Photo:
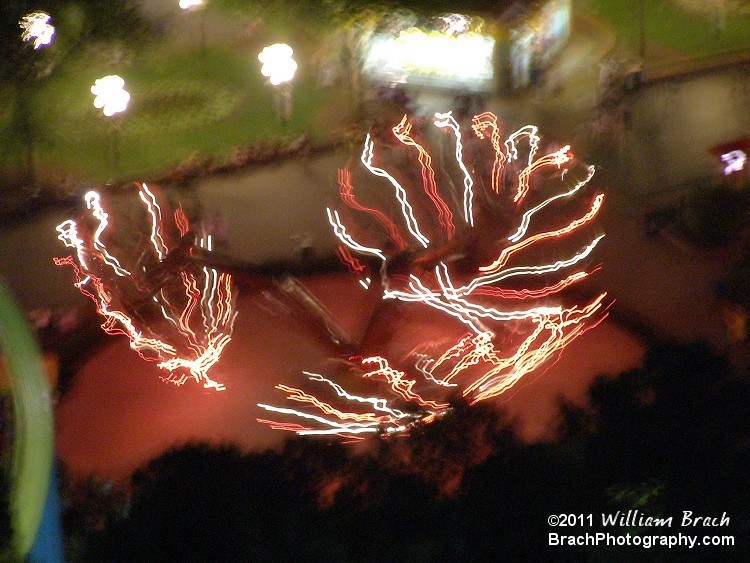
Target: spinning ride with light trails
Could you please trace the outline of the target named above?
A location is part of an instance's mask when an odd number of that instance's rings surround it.
[[[161,379],[180,385],[191,379],[207,388],[223,391],[224,385],[211,378],[208,372],[219,360],[224,349],[230,341],[236,313],[236,292],[232,276],[208,266],[200,257],[212,250],[214,242],[211,234],[200,228],[193,230],[181,205],[172,210],[164,198],[145,184],[136,184],[139,205],[127,205],[112,218],[99,193],[91,190],[84,197],[88,212],[80,221],[66,220],[57,227],[60,241],[75,251],[74,255],[55,259],[56,265],[72,267],[79,291],[93,300],[99,313],[105,320],[101,327],[110,335],[126,335],[132,348],[145,360],[157,362],[158,367],[168,373]]]
[[[567,144],[541,149],[537,127],[526,125],[504,138],[498,118],[490,112],[472,116],[466,140],[461,125],[450,112],[436,114],[433,122],[419,126],[405,117],[383,135],[368,134],[358,161],[339,170],[338,181],[342,205],[327,208],[327,217],[339,241],[338,256],[364,287],[380,282],[383,299],[420,304],[451,317],[465,329],[464,336],[450,343],[424,342],[405,357],[393,359],[378,355],[349,357],[351,368],[345,376],[305,372],[307,382],[299,387],[276,385],[287,396],[285,406],[259,405],[282,420],[258,419],[272,428],[306,435],[333,435],[356,440],[372,434],[389,435],[402,433],[415,425],[428,423],[450,410],[450,396],[460,394],[470,404],[504,395],[520,381],[548,367],[570,343],[607,317],[607,293],[587,291],[585,282],[598,268],[592,256],[603,238],[595,223],[605,195],[593,187],[594,168],[577,162]]]

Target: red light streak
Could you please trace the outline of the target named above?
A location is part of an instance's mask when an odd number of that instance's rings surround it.
[[[189,224],[188,220],[183,211],[181,203],[176,210],[175,208],[174,215],[175,224],[180,232],[180,236],[184,236],[188,232],[189,228]]]
[[[434,171],[431,166],[432,159],[425,149],[411,137],[412,124],[407,121],[407,115],[404,115],[400,123],[392,128],[394,136],[402,143],[408,146],[412,146],[417,149],[422,178],[423,188],[438,211],[440,224],[443,226],[448,239],[452,238],[455,233],[455,227],[453,223],[452,214],[446,203],[440,196],[437,191]]]
[[[350,171],[346,169],[338,169],[338,180],[340,188],[340,194],[344,202],[353,209],[366,212],[374,217],[387,231],[391,241],[402,251],[407,247],[407,243],[400,234],[396,226],[385,214],[378,210],[366,207],[358,203],[354,197]]]
[[[499,194],[502,186],[502,175],[506,157],[503,151],[503,143],[496,116],[488,111],[474,116],[472,120],[472,127],[478,138],[482,139],[487,138],[487,131],[490,131],[489,139],[492,145],[495,154],[494,159],[491,177],[491,186],[493,191]]]
[[[347,247],[339,245],[336,250],[337,255],[341,261],[347,268],[351,272],[355,274],[361,274],[366,270],[366,266],[362,265],[356,258],[352,256]]]
[[[224,386],[211,378],[207,373],[218,361],[231,336],[235,315],[235,293],[231,276],[201,265],[189,249],[182,248],[191,228],[181,206],[173,212],[174,224],[166,224],[155,195],[146,185],[137,185],[139,198],[145,210],[148,235],[146,249],[133,245],[133,232],[111,233],[106,244],[102,240],[102,235],[109,224],[108,215],[102,206],[99,194],[90,191],[86,196],[88,208],[100,223],[93,233],[80,234],[76,221],[68,220],[58,226],[59,238],[69,247],[76,249],[78,265],[71,256],[55,260],[56,265],[72,267],[76,281],[76,287],[94,302],[98,312],[104,319],[102,329],[110,335],[124,335],[130,340],[130,345],[144,360],[157,362],[158,367],[169,373],[161,379],[181,385],[191,378],[208,389],[223,390]],[[180,240],[180,244],[170,248],[167,240]],[[200,238],[197,244],[210,247],[210,242]],[[120,260],[133,263],[133,267],[123,268]],[[118,275],[116,284],[109,271]],[[122,255],[114,259],[113,252]]]

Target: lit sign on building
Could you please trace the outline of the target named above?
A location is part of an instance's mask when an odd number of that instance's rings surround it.
[[[406,83],[426,85],[439,85],[445,87],[461,87],[473,90],[491,90],[494,72],[493,53],[495,42],[494,38],[479,31],[468,18],[455,14],[438,19],[431,29],[412,26],[390,32],[376,33],[370,41],[365,53],[363,68],[366,75],[376,80],[394,83]]]
[[[363,72],[371,80],[393,84],[410,84],[471,91],[514,91],[530,86],[535,77],[552,64],[553,59],[570,36],[572,5],[571,0],[545,0],[528,5],[515,3],[486,26],[482,19],[453,14],[421,21],[415,16],[392,17],[381,23],[380,29],[373,34],[363,51]]]

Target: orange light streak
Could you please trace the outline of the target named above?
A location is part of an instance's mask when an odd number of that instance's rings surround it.
[[[492,264],[478,268],[480,272],[487,273],[494,273],[499,271],[513,254],[542,240],[563,236],[570,233],[594,219],[600,209],[604,199],[604,194],[599,194],[595,198],[589,211],[583,216],[573,221],[566,226],[553,231],[549,231],[537,234],[510,246],[504,248],[499,256]]]
[[[299,389],[280,384],[275,387],[287,393],[287,399],[310,404],[326,414],[332,415],[341,420],[368,423],[376,423],[381,424],[393,421],[393,417],[384,415],[378,416],[371,413],[365,413],[361,414],[350,412],[344,412]]]
[[[576,272],[553,285],[537,289],[531,289],[513,290],[504,288],[492,287],[479,287],[471,292],[475,295],[484,295],[504,299],[519,299],[519,300],[544,298],[562,291],[575,283],[583,280],[598,269],[598,267],[590,272],[582,271]]]
[[[180,236],[184,236],[188,232],[189,228],[189,222],[180,204],[174,212],[174,217],[175,223],[180,233]]]
[[[259,423],[269,425],[272,429],[292,432],[300,434],[304,432],[312,430],[312,428],[304,426],[294,423],[284,423],[263,419],[258,418],[255,420]]]
[[[532,173],[541,168],[547,166],[553,166],[559,168],[564,164],[572,160],[573,156],[570,150],[570,145],[566,145],[557,151],[541,157],[522,170],[518,178],[519,182],[516,194],[513,200],[516,203],[523,199],[529,191],[529,180]]]
[[[564,198],[568,198],[575,194],[582,188],[587,185],[594,175],[595,171],[594,166],[589,166],[586,177],[575,185],[571,190],[558,194],[547,199],[524,213],[519,227],[515,233],[507,239],[511,242],[516,242],[522,238],[526,233],[529,227],[530,222],[533,215],[556,201]]]
[[[362,375],[363,378],[372,378],[378,376],[383,377],[387,382],[391,388],[395,392],[407,401],[413,401],[422,406],[437,409],[443,409],[449,406],[447,403],[438,403],[434,401],[427,400],[412,391],[416,381],[405,377],[405,373],[391,367],[385,358],[378,356],[374,356],[362,359],[362,365],[368,365],[373,364],[377,366],[374,370],[367,372]]]

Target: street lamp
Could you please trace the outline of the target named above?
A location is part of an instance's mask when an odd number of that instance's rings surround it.
[[[34,150],[35,134],[32,121],[31,99],[33,95],[33,79],[38,76],[39,71],[32,62],[32,67],[25,72],[19,73],[17,101],[15,110],[19,118],[20,126],[19,128],[23,139],[25,154],[27,179],[32,185],[35,181]],[[46,12],[38,11],[25,16],[18,22],[22,31],[21,40],[25,43],[32,43],[35,50],[47,45],[51,44],[56,29],[50,23],[51,17]]]
[[[291,82],[298,66],[296,61],[292,58],[293,52],[292,48],[287,44],[279,43],[264,48],[257,57],[262,64],[261,72],[263,76],[268,77],[272,85],[277,87],[276,109],[282,123],[286,123],[291,115]]]
[[[201,53],[205,53],[206,42],[205,39],[205,5],[204,0],[179,0],[179,7],[186,12],[200,12],[200,47]]]
[[[24,42],[33,42],[34,49],[38,49],[43,46],[51,44],[56,29],[49,23],[51,18],[46,12],[33,12],[23,17],[19,24],[23,31],[21,37]]]
[[[119,75],[109,75],[96,80],[90,91],[95,97],[93,104],[95,108],[100,109],[105,117],[110,118],[125,111],[130,100],[130,95],[124,88],[125,82]],[[111,122],[113,129],[113,157],[115,174],[119,173],[120,157],[119,139],[120,121],[116,116]]]

